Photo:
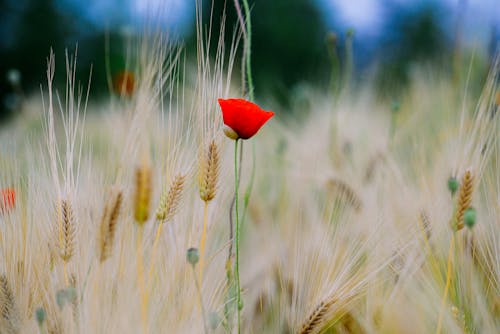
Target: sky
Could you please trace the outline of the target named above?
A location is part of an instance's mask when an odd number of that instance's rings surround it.
[[[345,24],[353,26],[362,30],[367,29],[375,29],[379,27],[383,24],[383,18],[384,6],[391,3],[402,5],[412,5],[421,4],[430,1],[422,0],[329,0],[315,0],[326,9],[331,12],[336,10]],[[453,12],[461,4],[466,6],[468,14],[467,17],[468,20],[484,22],[495,22],[500,23],[500,0],[441,0],[436,2],[443,5]]]
[[[471,46],[488,43],[491,35],[491,30],[493,26],[497,26],[497,31],[500,30],[500,0],[439,0],[435,1],[417,0],[315,0],[325,9],[326,19],[331,21],[333,17],[329,13],[337,13],[337,18],[343,26],[354,28],[358,36],[364,37],[377,36],[384,24],[384,14],[390,4],[394,4],[402,7],[414,5],[422,5],[428,2],[434,2],[442,5],[448,15],[445,19],[455,21],[459,12],[459,8],[462,8],[464,14],[462,30],[465,42]]]

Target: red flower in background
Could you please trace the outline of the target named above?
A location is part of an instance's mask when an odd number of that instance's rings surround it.
[[[229,128],[224,130],[225,134],[232,139],[247,139],[255,135],[260,128],[275,114],[271,111],[266,111],[261,109],[258,105],[243,99],[217,99],[222,111],[224,124]]]
[[[1,214],[5,213],[14,208],[15,204],[15,190],[10,188],[6,188],[4,189],[0,189],[0,214]]]
[[[133,73],[129,71],[121,71],[114,75],[113,82],[113,88],[116,93],[120,95],[130,96],[134,93],[135,85],[135,79]]]

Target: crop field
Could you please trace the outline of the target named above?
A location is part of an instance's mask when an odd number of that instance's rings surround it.
[[[47,55],[46,75],[39,91],[25,97],[19,115],[0,127],[0,333],[499,333],[500,316],[500,57],[494,58],[478,90],[471,88],[474,68],[464,65],[459,78],[423,66],[413,69],[408,86],[397,103],[378,98],[375,80],[329,89],[297,89],[286,107],[270,99],[255,99],[251,63],[251,24],[247,1],[241,1],[239,28],[228,45],[223,29],[206,27],[198,16],[196,56],[191,62],[183,46],[161,33],[148,31],[127,43],[130,62],[120,75],[109,77],[110,94],[100,99],[88,98],[93,76],[77,77],[78,49]],[[66,82],[56,82],[55,69],[66,69]],[[210,43],[207,31],[216,36],[217,43]]]

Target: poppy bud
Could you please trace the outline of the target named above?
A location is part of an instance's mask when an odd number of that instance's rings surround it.
[[[194,266],[195,265],[198,263],[199,259],[199,252],[197,248],[189,248],[187,252],[187,259],[190,264]]]
[[[123,71],[116,74],[113,79],[113,87],[115,92],[120,95],[129,96],[129,97],[133,95],[135,88],[135,80],[134,75],[132,72],[128,71]]]
[[[464,216],[464,223],[470,230],[475,225],[476,221],[476,215],[477,217],[476,211],[474,208],[470,207],[465,211]]]
[[[14,208],[15,204],[15,196],[16,194],[14,189],[10,188],[5,188],[7,189],[0,189],[0,214],[5,213],[9,210]]]
[[[35,317],[39,327],[42,327],[46,317],[46,313],[44,309],[41,307],[40,307],[36,309],[35,313]]]
[[[459,184],[458,180],[454,177],[453,176],[448,179],[448,188],[452,196],[453,196],[458,189],[459,185]]]

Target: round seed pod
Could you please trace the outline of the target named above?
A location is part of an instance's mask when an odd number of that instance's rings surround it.
[[[452,176],[448,179],[447,185],[449,190],[452,195],[453,196],[458,189],[459,185],[458,179]]]
[[[189,248],[187,252],[187,259],[190,264],[194,266],[195,265],[198,263],[199,259],[199,252],[197,248]]]
[[[467,208],[464,214],[463,221],[464,219],[464,224],[470,229],[475,225],[476,221],[477,214],[475,209],[471,207]]]

